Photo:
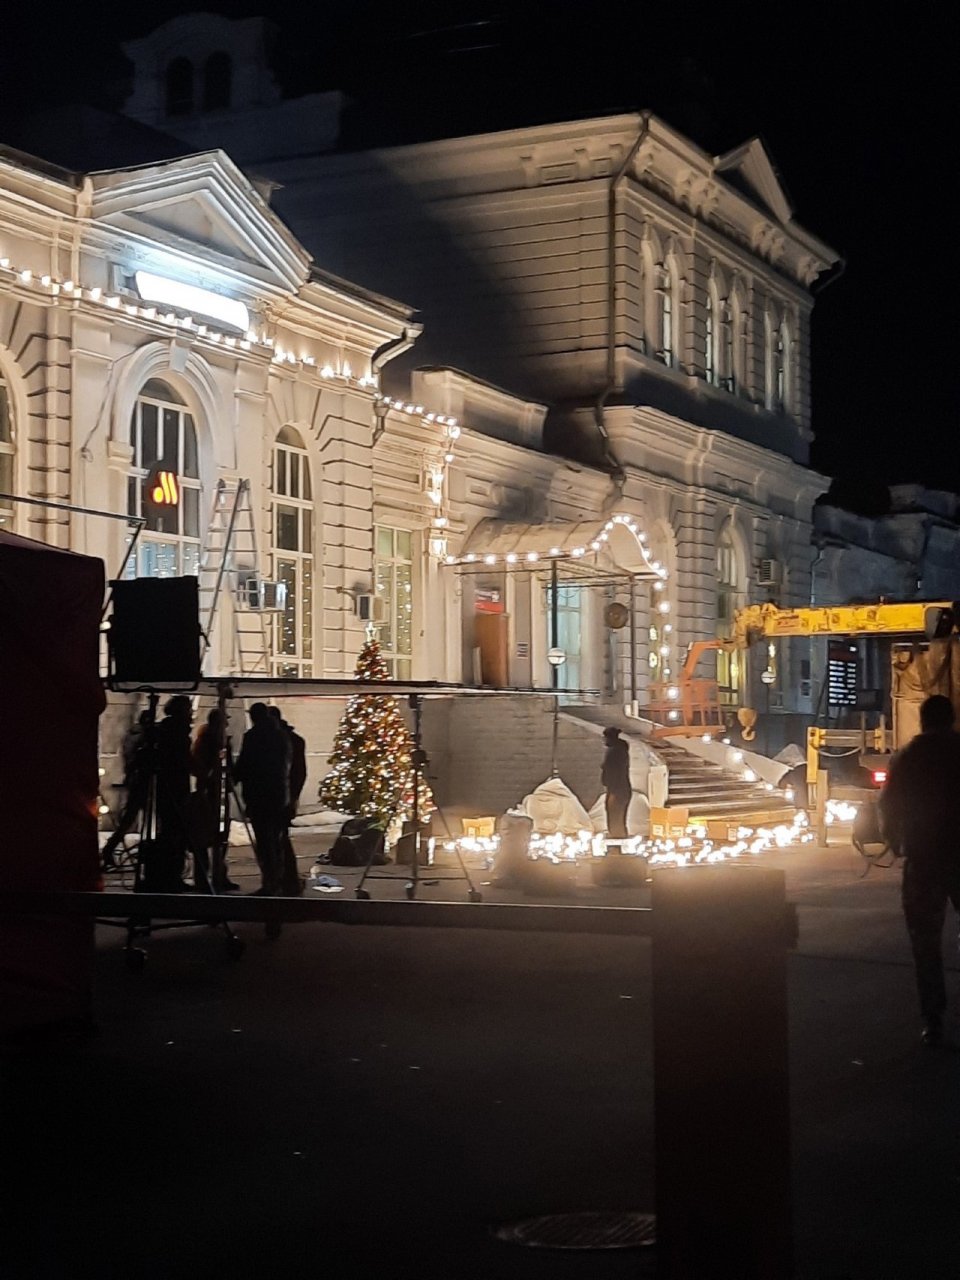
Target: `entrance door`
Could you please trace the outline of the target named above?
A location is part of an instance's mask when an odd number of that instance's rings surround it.
[[[558,647],[564,651],[566,656],[564,663],[558,669],[558,688],[570,690],[582,688],[582,588],[571,586],[559,586],[557,592]],[[548,648],[552,647],[552,589],[547,590],[547,634]]]

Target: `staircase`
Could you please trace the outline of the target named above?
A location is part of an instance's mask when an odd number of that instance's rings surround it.
[[[563,708],[561,714],[574,720],[602,726],[614,725],[624,734],[642,739],[647,748],[656,754],[667,768],[668,780],[666,808],[650,810],[653,834],[679,834],[686,826],[704,826],[712,837],[731,838],[739,827],[772,826],[792,823],[795,806],[778,787],[768,790],[762,781],[746,781],[740,771],[729,770],[700,758],[668,738],[651,738],[644,733],[642,722],[626,716],[619,710],[600,706],[573,705]]]
[[[668,767],[668,809],[687,810],[689,824],[709,826],[766,826],[792,822],[795,805],[778,789],[768,790],[762,781],[747,782],[741,775],[699,758],[673,742],[657,738],[655,749]]]

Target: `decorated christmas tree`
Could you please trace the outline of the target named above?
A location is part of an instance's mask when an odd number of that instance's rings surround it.
[[[339,725],[329,763],[333,767],[319,784],[320,801],[341,813],[373,818],[382,829],[410,818],[413,810],[412,738],[399,710],[397,697],[385,695],[357,695],[350,699]],[[388,680],[389,674],[377,640],[370,637],[365,643],[357,660],[355,679],[362,681]],[[435,807],[429,786],[421,772],[418,799],[418,812],[421,820],[427,818]]]

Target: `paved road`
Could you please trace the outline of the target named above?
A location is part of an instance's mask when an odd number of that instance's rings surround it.
[[[117,934],[104,931],[98,962],[99,1035],[85,1044],[8,1052],[3,1063],[1,1274],[4,1280],[97,1277],[408,1277],[603,1280],[648,1273],[638,1252],[562,1253],[527,1250],[497,1242],[489,1228],[531,1214],[592,1208],[653,1208],[649,942],[638,939],[474,933],[303,925],[268,943],[259,927],[245,926],[248,951],[240,962],[227,960],[216,931],[190,928],[153,937],[143,973],[126,971]],[[921,1049],[910,965],[898,912],[896,871],[876,871],[860,880],[863,863],[848,849],[804,849],[768,856],[787,871],[789,897],[800,905],[801,941],[789,964],[797,1267],[800,1280],[953,1280],[957,1247],[954,1228],[960,1194],[960,1054]],[[578,900],[640,902],[640,893],[582,886]],[[402,895],[402,875],[372,885],[377,896]],[[463,885],[424,890],[426,896],[458,897]],[[350,890],[357,873],[329,868]],[[238,856],[237,873],[251,886],[250,867]]]

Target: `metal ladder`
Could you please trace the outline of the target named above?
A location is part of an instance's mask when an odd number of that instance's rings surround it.
[[[202,633],[201,661],[206,659],[224,589],[230,594],[234,636],[231,675],[271,675],[271,632],[269,618],[263,610],[248,607],[242,599],[241,586],[242,579],[258,577],[259,561],[249,479],[229,480],[220,478],[217,483],[212,510],[199,565],[199,596]]]

